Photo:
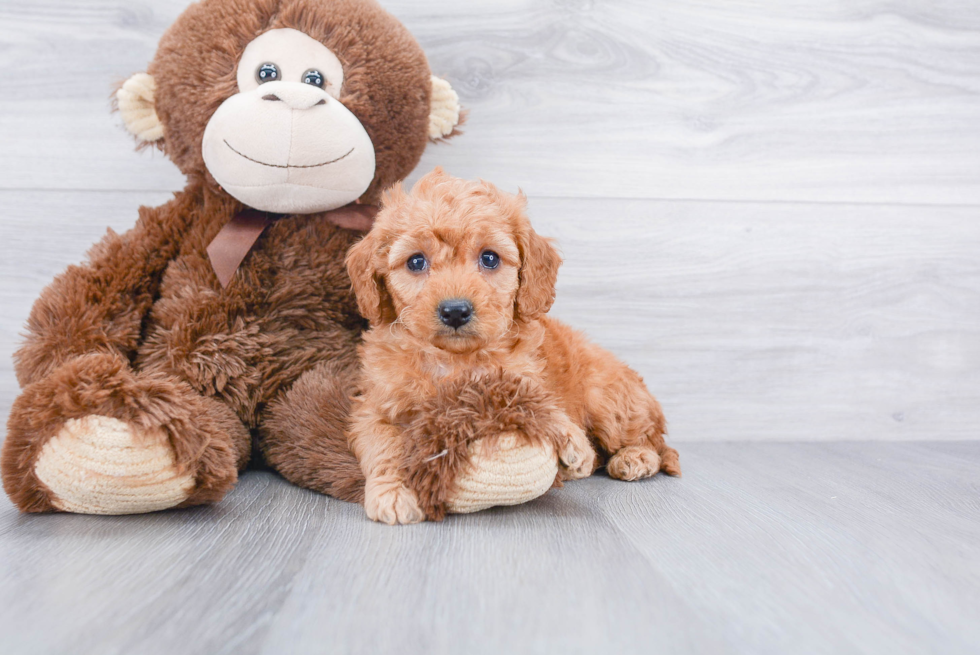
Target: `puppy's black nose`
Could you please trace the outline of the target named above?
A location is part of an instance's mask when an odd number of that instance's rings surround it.
[[[438,311],[439,317],[442,323],[452,328],[457,329],[470,321],[473,313],[473,307],[471,302],[467,300],[453,299],[442,301],[438,307]]]

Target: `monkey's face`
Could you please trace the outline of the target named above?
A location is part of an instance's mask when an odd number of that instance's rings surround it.
[[[141,144],[157,146],[187,175],[192,176],[254,208],[281,213],[314,213],[339,207],[355,200],[376,204],[382,191],[409,174],[421,157],[427,142],[452,137],[461,118],[458,98],[446,81],[432,76],[425,54],[412,35],[374,0],[200,0],[191,4],[165,33],[147,72],[134,75],[117,91],[118,107],[125,126]]]
[[[238,93],[224,101],[211,117],[203,134],[202,153],[207,170],[228,193],[245,204],[260,210],[284,213],[305,213],[335,209],[356,200],[367,190],[375,175],[375,147],[362,124],[339,100],[345,72],[337,56],[322,44],[300,31],[285,28],[268,31],[251,42],[242,54],[237,71]]]

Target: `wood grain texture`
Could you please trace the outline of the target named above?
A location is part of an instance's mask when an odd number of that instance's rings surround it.
[[[505,652],[732,653],[971,653],[980,639],[980,527],[976,481],[980,466],[980,443],[727,444],[689,444],[681,451],[686,477],[625,484],[600,476],[569,484],[527,505],[450,518],[444,523],[394,528],[370,523],[360,508],[293,487],[270,474],[251,471],[222,505],[133,517],[23,516],[0,500],[0,628],[6,653],[267,653],[304,652],[497,653]]]
[[[956,204],[980,202],[980,15],[970,2],[893,0],[829,3],[816,0],[719,2],[715,0],[474,0],[466,3],[408,0],[388,0],[382,3],[413,31],[427,50],[434,71],[450,79],[471,111],[466,135],[449,145],[432,147],[419,170],[441,164],[462,177],[484,177],[543,196],[832,201]],[[10,72],[0,83],[0,188],[172,190],[183,184],[174,167],[158,155],[134,156],[131,140],[108,113],[108,97],[114,85],[146,67],[161,33],[187,4],[183,1],[115,0],[38,0],[0,5],[0,66]]]
[[[540,230],[557,238],[565,256],[554,313],[585,332],[638,369],[664,403],[671,434],[681,440],[977,439],[980,410],[980,239],[976,208],[576,200],[531,200],[531,216]]]
[[[579,328],[639,370],[664,404],[672,437],[678,440],[787,440],[976,439],[980,416],[980,243],[976,209],[967,207],[873,206],[829,204],[728,203],[531,198],[530,214],[540,232],[555,237],[565,256],[554,315]],[[108,226],[121,231],[134,223],[138,204],[162,204],[167,193],[0,192],[6,215],[0,226],[0,316],[0,410],[4,419],[17,390],[9,360],[32,303],[49,279],[77,260]]]

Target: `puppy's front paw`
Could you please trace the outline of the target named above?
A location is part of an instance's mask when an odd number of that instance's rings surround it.
[[[389,525],[418,523],[424,520],[425,516],[420,507],[415,493],[400,482],[392,483],[370,483],[366,484],[364,505],[368,516],[372,520],[385,523]]]
[[[561,476],[563,480],[581,479],[592,474],[595,468],[596,454],[584,430],[569,421],[566,430],[568,438],[566,444],[559,454],[559,458],[562,465]]]

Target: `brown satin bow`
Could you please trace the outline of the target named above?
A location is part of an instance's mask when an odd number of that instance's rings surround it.
[[[245,209],[224,225],[208,246],[207,252],[213,268],[223,288],[227,288],[239,267],[265,229],[276,220],[276,215],[251,209]],[[379,208],[373,205],[351,204],[319,215],[341,228],[366,232],[370,229]]]

